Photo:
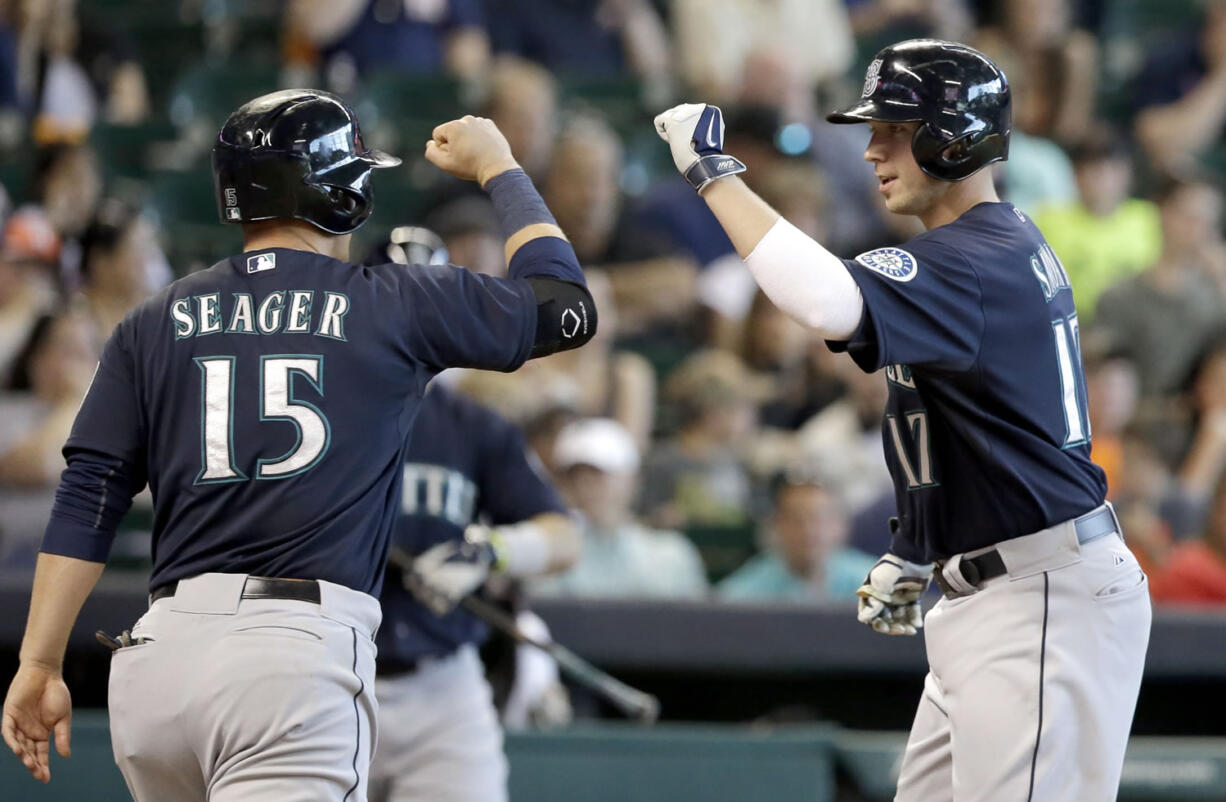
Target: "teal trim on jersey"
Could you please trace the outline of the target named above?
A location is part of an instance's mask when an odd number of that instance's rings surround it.
[[[312,319],[312,311],[314,291],[290,290],[289,294],[290,298],[285,308],[285,326],[283,330],[286,333],[299,333],[310,334]],[[300,312],[306,317],[300,327],[294,317],[294,310],[296,301],[299,296],[306,296],[306,303]]]
[[[1064,401],[1068,388],[1065,382],[1065,367],[1059,363],[1059,348],[1057,344],[1058,371],[1061,387],[1060,407],[1064,412],[1065,432],[1061,451],[1082,446],[1090,442],[1090,429],[1087,410],[1086,394],[1083,386],[1079,386],[1077,379],[1080,374],[1084,386],[1084,370],[1082,363],[1079,330],[1076,312],[1065,318],[1058,318],[1052,322],[1053,336],[1059,338],[1060,332],[1056,330],[1062,328],[1067,335],[1070,364],[1073,384],[1073,397],[1083,434],[1080,439],[1070,441],[1071,427]]]
[[[194,336],[196,331],[196,319],[192,312],[192,297],[185,297],[172,302],[170,309],[176,340],[186,339]],[[176,310],[182,312],[186,319],[176,316]],[[185,330],[180,329],[181,324],[186,326]]]
[[[220,293],[215,292],[194,296],[198,311],[197,318],[199,322],[196,331],[196,337],[202,337],[222,333],[224,329],[222,322],[222,317],[220,303]],[[214,304],[213,312],[206,321],[205,308],[206,299],[212,299]]]
[[[348,295],[340,292],[325,291],[325,298],[320,323],[314,335],[347,342],[344,332],[344,319],[352,309],[352,305]],[[324,332],[324,326],[329,317],[328,310],[333,297],[344,298],[344,309],[336,314],[339,319],[340,336],[335,336]]]
[[[201,409],[200,413],[201,469],[192,485],[223,484],[249,480],[247,476],[236,465],[234,453],[234,413],[236,356],[216,356],[212,357],[196,357],[192,359],[201,369]],[[228,432],[226,445],[229,467],[235,476],[207,480],[202,478],[207,470],[207,450],[205,422],[205,416],[207,404],[207,394],[206,390],[207,374],[206,362],[223,360],[231,363],[228,393]]]
[[[274,334],[281,330],[284,323],[285,303],[284,304],[286,292],[281,289],[268,294],[261,302],[256,311],[255,325],[258,333],[265,335]],[[275,306],[269,305],[266,310],[276,316],[276,324],[269,328],[263,326],[265,306],[274,298],[278,299],[280,303]]]
[[[294,380],[297,375],[302,375],[320,396],[324,396],[324,356],[317,354],[267,354],[260,357],[260,422],[285,421],[294,425],[296,432],[296,442],[286,453],[277,458],[257,459],[256,480],[278,480],[300,475],[311,469],[320,462],[329,451],[331,442],[331,429],[329,420],[322,410],[310,402],[297,399],[294,394]],[[318,368],[318,381],[314,380],[300,368],[287,368],[287,406],[295,405],[311,409],[317,414],[324,426],[325,440],[319,454],[306,465],[290,473],[271,475],[264,475],[263,470],[266,465],[282,463],[296,454],[302,443],[302,428],[298,421],[287,415],[270,416],[265,413],[267,397],[265,387],[265,363],[271,359],[304,359],[316,361]]]
[[[230,334],[247,334],[256,335],[256,306],[252,293],[240,292],[242,293],[232,293],[234,300],[234,307],[231,314],[230,320],[225,329],[225,333]],[[249,310],[251,314],[249,321],[250,325],[250,329],[239,328],[235,328],[238,313],[240,306],[240,297],[244,297],[248,300]]]
[[[931,435],[928,425],[928,412],[922,408],[903,412],[906,435],[904,439],[903,428],[898,425],[898,415],[885,414],[885,425],[888,429],[894,443],[896,455],[907,479],[907,492],[938,487],[942,484],[934,479],[925,483],[922,479],[926,472],[931,478],[935,473],[931,453]],[[906,453],[909,442],[919,458],[918,473],[911,459],[911,455]]]

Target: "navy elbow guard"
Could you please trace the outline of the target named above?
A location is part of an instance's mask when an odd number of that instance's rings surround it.
[[[597,312],[591,295],[585,286],[553,278],[531,277],[526,279],[531,286],[537,299],[537,321],[534,345],[530,353],[530,359],[580,347],[591,340],[595,333],[597,324]]]

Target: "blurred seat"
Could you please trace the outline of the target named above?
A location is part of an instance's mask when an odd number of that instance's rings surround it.
[[[134,125],[97,124],[91,132],[90,141],[97,153],[101,165],[108,179],[118,176],[137,178],[145,178],[152,168],[149,162],[150,148],[157,143],[168,143],[176,139],[176,131],[173,125],[164,121],[155,121]]]
[[[737,525],[692,525],[686,528],[684,534],[694,543],[702,557],[709,581],[716,583],[731,573],[757,552],[756,534],[753,522]]]
[[[354,106],[370,145],[401,155],[410,151],[418,151],[430,137],[434,127],[441,123],[475,111],[475,107],[463,99],[464,91],[460,81],[448,75],[420,75],[381,71],[372,73],[364,79],[354,101]]]
[[[234,109],[252,98],[274,91],[278,88],[279,65],[271,61],[244,61],[240,63],[196,66],[181,76],[176,82],[170,96],[169,111],[170,120],[180,130],[202,125],[215,133]]]

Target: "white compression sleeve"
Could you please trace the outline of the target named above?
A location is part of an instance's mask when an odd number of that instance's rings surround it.
[[[759,285],[772,302],[794,319],[828,339],[845,340],[855,332],[863,315],[863,299],[858,286],[840,259],[781,217],[744,260]]]

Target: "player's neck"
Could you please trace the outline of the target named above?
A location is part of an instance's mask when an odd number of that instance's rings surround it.
[[[948,190],[931,206],[925,212],[918,215],[925,228],[930,230],[953,222],[968,210],[981,203],[999,201],[989,170],[983,170],[961,182],[951,182]]]
[[[348,260],[351,235],[335,235],[327,234],[306,223],[295,220],[274,220],[243,225],[245,251],[254,251],[275,248],[283,248],[317,253],[344,261]]]

